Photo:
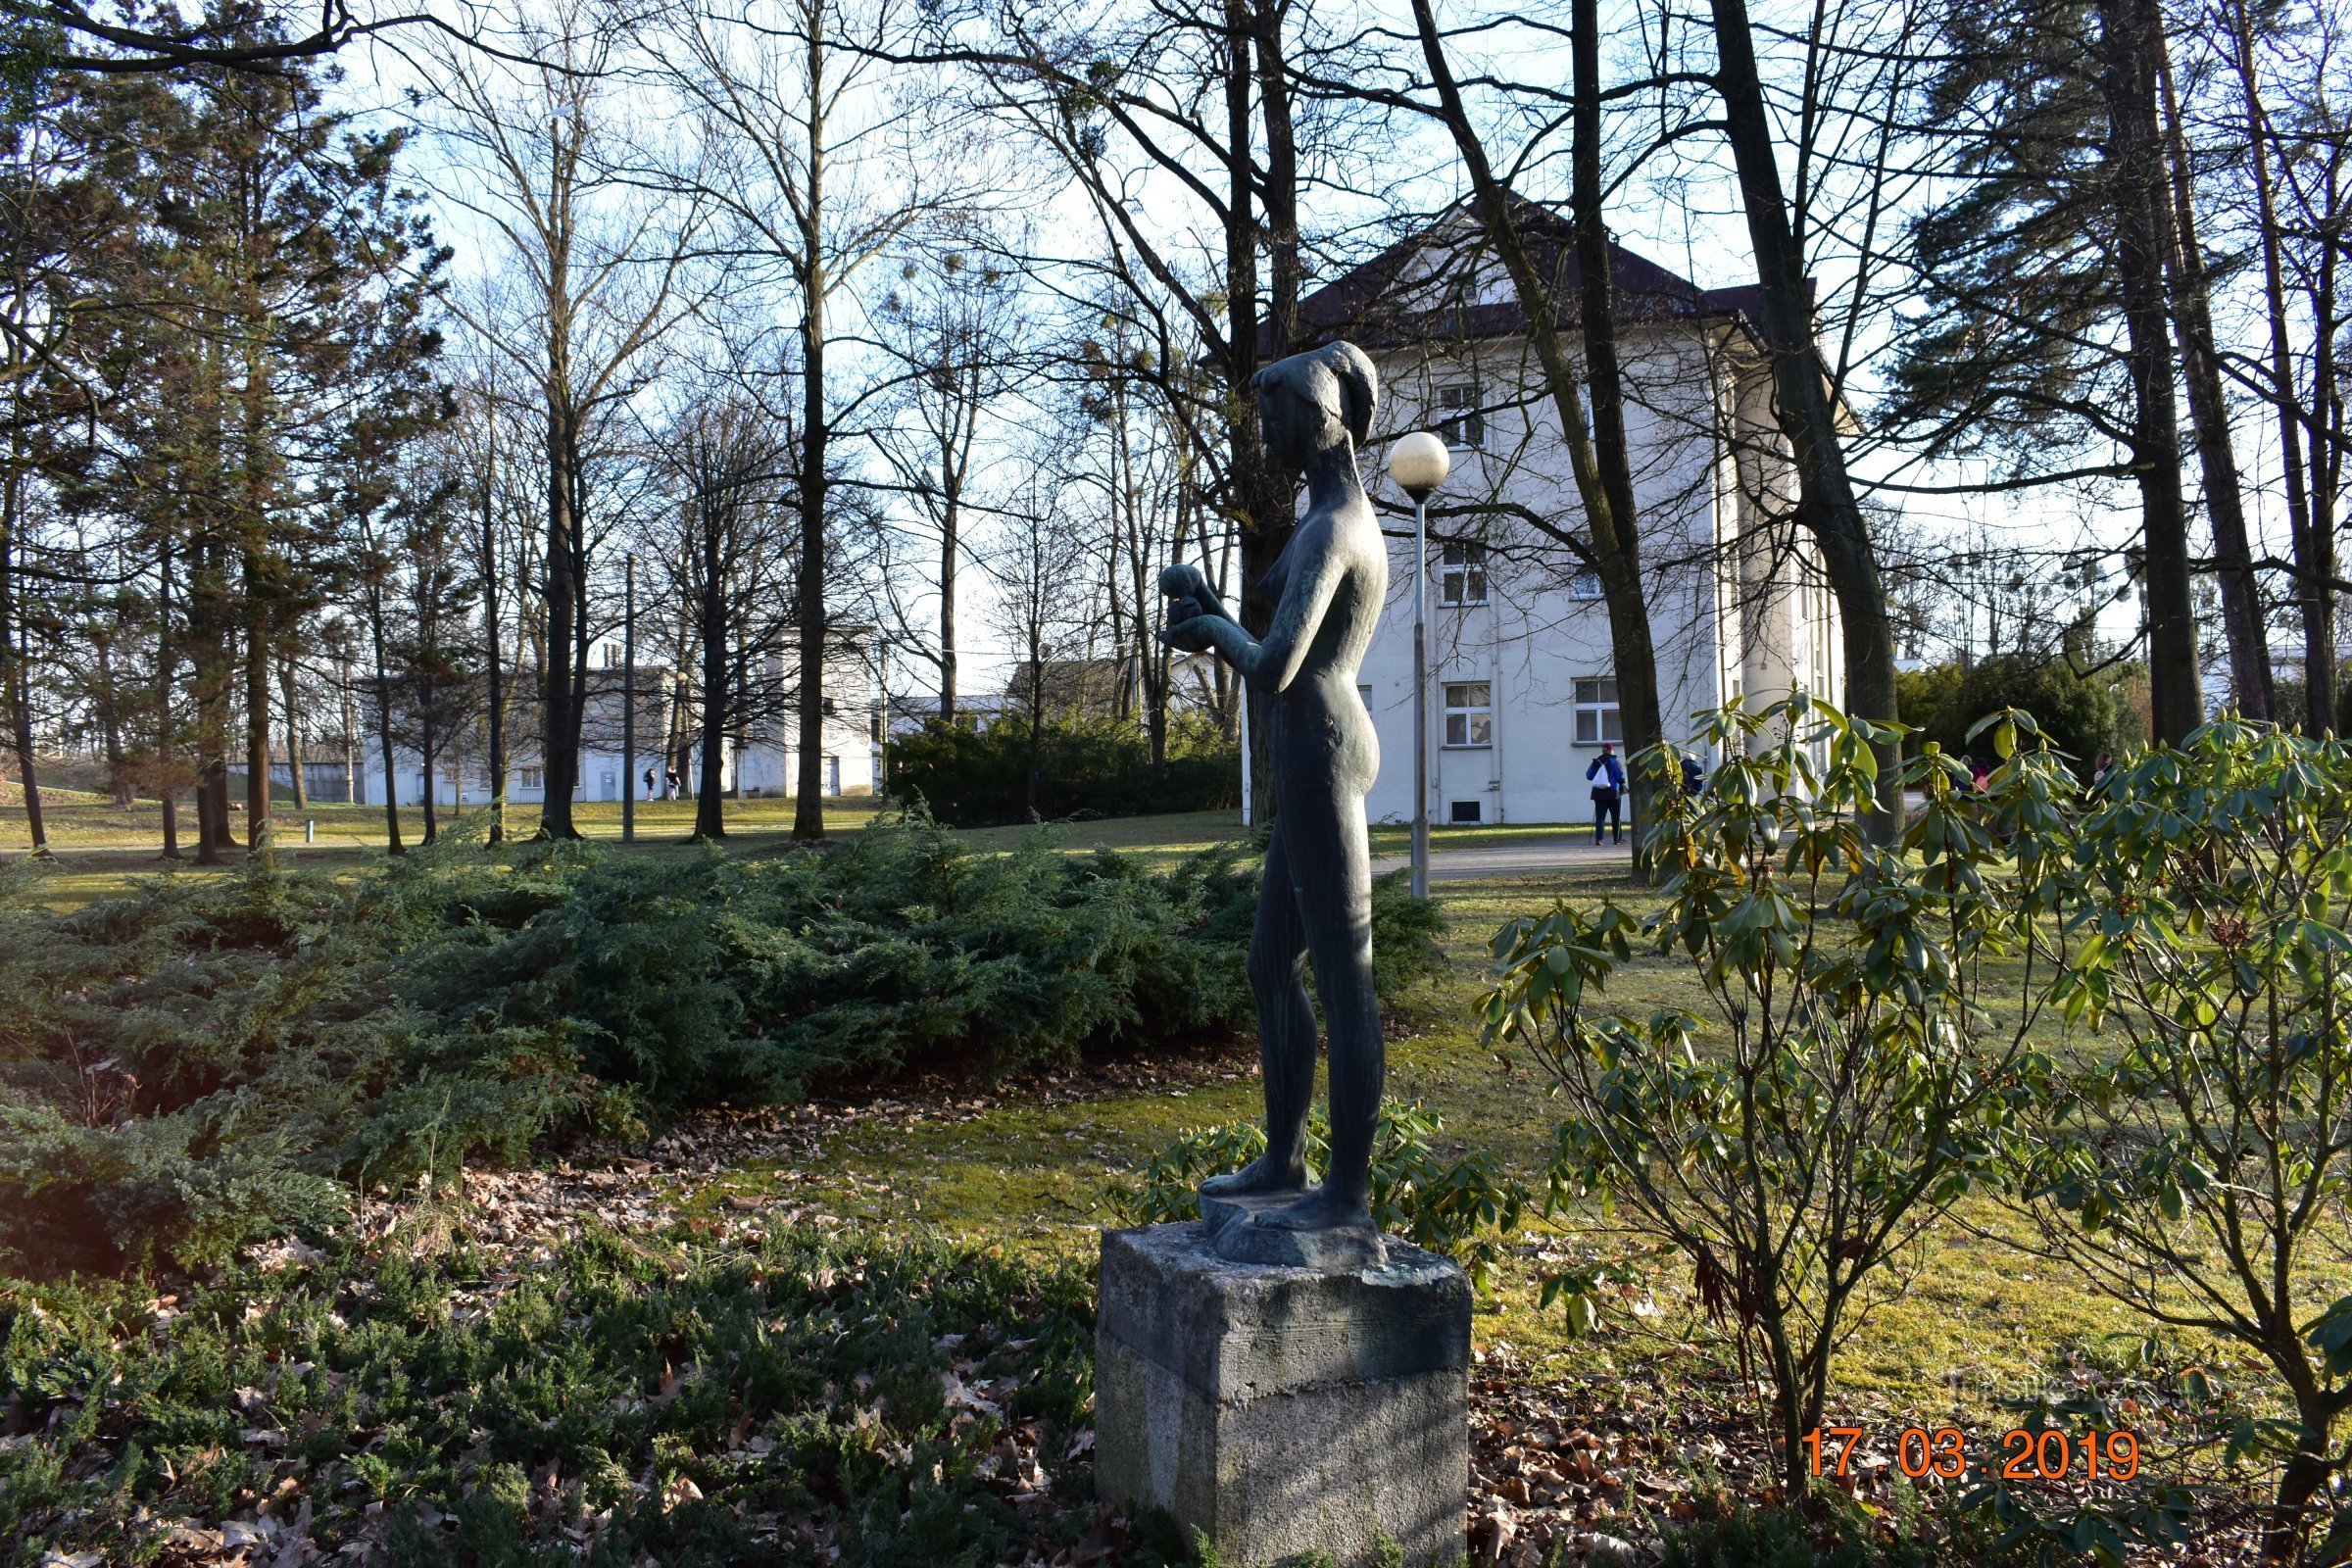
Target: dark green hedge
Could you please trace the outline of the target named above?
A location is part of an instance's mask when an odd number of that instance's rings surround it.
[[[1056,719],[1045,722],[1037,736],[1035,816],[1048,820],[1231,808],[1239,806],[1240,759],[1238,749],[1203,738],[1197,749],[1174,749],[1165,761],[1153,763],[1146,737],[1133,724]],[[941,820],[959,827],[1030,821],[1031,726],[1029,718],[1016,712],[981,726],[967,716],[953,722],[931,719],[920,732],[896,741],[890,751],[888,789],[903,804],[924,804]]]
[[[62,916],[19,899],[0,903],[0,1256],[105,1267],[143,1253],[215,1257],[247,1238],[333,1214],[351,1183],[409,1179],[427,1164],[521,1159],[550,1138],[620,1133],[686,1106],[789,1101],[816,1085],[868,1086],[915,1069],[1001,1071],[1108,1049],[1153,1051],[1248,1022],[1245,957],[1258,875],[1240,846],[1200,853],[1162,872],[1120,855],[1064,856],[1038,840],[1007,856],[973,852],[920,816],[875,824],[829,853],[662,859],[578,846],[529,846],[505,866],[457,842],[393,862],[382,875],[343,879],[257,862],[226,878],[157,877],[141,895]],[[1431,962],[1434,909],[1384,884],[1374,910],[1384,984],[1404,985]]]

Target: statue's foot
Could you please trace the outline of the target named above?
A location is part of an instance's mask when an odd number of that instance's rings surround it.
[[[1305,1175],[1302,1161],[1294,1160],[1286,1164],[1272,1164],[1262,1156],[1238,1171],[1211,1177],[1203,1181],[1199,1190],[1202,1198],[1233,1198],[1304,1191]]]
[[[1371,1230],[1372,1223],[1367,1204],[1362,1195],[1334,1191],[1328,1183],[1284,1205],[1259,1211],[1254,1217],[1254,1223],[1267,1228],[1300,1232],[1346,1229]]]

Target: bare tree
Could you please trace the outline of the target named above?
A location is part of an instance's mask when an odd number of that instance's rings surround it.
[[[685,653],[692,655],[700,713],[694,841],[723,838],[722,772],[728,750],[774,723],[799,683],[783,679],[786,653],[798,640],[791,615],[793,433],[747,398],[723,394],[691,407],[657,438],[662,461],[672,476],[676,498],[672,537],[655,555],[687,634]]]
[[[880,45],[910,25],[912,9],[901,0],[790,0],[780,8],[721,0],[681,14],[655,44],[665,82],[692,108],[709,154],[690,185],[723,217],[723,233],[712,242],[742,296],[776,298],[791,323],[789,345],[757,392],[772,406],[786,390],[797,392],[798,454],[792,476],[798,518],[795,572],[798,700],[795,838],[809,842],[823,837],[824,669],[837,635],[827,605],[829,531],[843,469],[836,444],[858,432],[879,383],[849,390],[833,348],[853,328],[843,320],[861,273],[918,224],[960,210],[973,194],[969,170],[931,155],[923,140],[937,102],[916,82],[885,82]]]
[[[1044,735],[1056,691],[1054,664],[1082,640],[1093,615],[1088,597],[1072,593],[1071,584],[1086,580],[1089,551],[1084,532],[1073,524],[1064,493],[1065,480],[1049,462],[1039,462],[1004,509],[985,564],[997,584],[999,627],[1017,654],[1010,691],[1027,730],[1024,805],[1033,817],[1038,809]]]
[[[681,290],[701,218],[694,200],[648,189],[639,155],[625,144],[612,70],[619,23],[597,16],[585,0],[564,0],[549,23],[524,20],[514,29],[539,63],[514,66],[453,48],[435,57],[433,78],[449,137],[461,154],[443,195],[481,217],[499,236],[516,275],[510,309],[457,307],[469,329],[536,386],[543,420],[542,731],[543,799],[539,837],[576,838],[572,814],[590,665],[593,511],[605,500],[590,487],[595,451],[635,390],[650,354],[684,311]]]
[[[936,635],[928,641],[913,630],[895,582],[886,581],[899,630],[898,647],[932,666],[937,675],[939,717],[952,721],[956,714],[959,679],[958,592],[983,429],[1022,381],[1027,354],[1019,342],[1029,318],[1019,303],[1018,278],[987,237],[972,245],[967,234],[952,228],[902,262],[898,277],[877,310],[883,343],[902,368],[891,404],[901,416],[878,431],[877,446],[930,535],[936,559]]]

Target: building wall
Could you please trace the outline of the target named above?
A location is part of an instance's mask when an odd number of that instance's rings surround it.
[[[822,774],[827,795],[871,794],[876,779],[868,677],[861,656],[841,658],[828,672]],[[582,725],[583,742],[574,801],[616,804],[630,786],[620,742],[623,724],[618,671],[599,669]],[[789,795],[797,781],[798,750],[788,723],[783,734],[760,735],[721,758],[721,790],[752,795]],[[638,697],[634,793],[639,800],[648,798],[645,773],[653,770],[655,797],[662,792],[664,771],[675,760],[664,752],[666,695],[675,683],[668,671],[640,666],[634,688]],[[431,783],[436,804],[461,807],[486,804],[492,796],[478,748],[463,748],[454,766],[445,758]],[[511,805],[536,805],[546,800],[534,736],[514,739],[506,796]],[[396,753],[400,805],[420,802],[423,785],[415,752]],[[382,763],[373,753],[362,762],[363,802],[381,805],[385,799]],[[700,783],[699,760],[689,763],[680,787],[691,790]]]
[[[1600,753],[1595,710],[1579,723],[1579,698],[1614,675],[1608,617],[1595,581],[1568,569],[1569,550],[1523,518],[1527,513],[1581,537],[1584,516],[1555,414],[1524,340],[1499,340],[1448,355],[1426,350],[1381,357],[1386,429],[1434,426],[1446,417],[1446,388],[1474,382],[1486,411],[1483,445],[1453,450],[1454,468],[1432,508],[1499,505],[1486,515],[1433,518],[1432,534],[1488,531],[1486,603],[1444,604],[1445,552],[1431,544],[1429,636],[1432,819],[1494,822],[1590,819],[1589,766]],[[1788,518],[1787,469],[1770,417],[1763,368],[1733,358],[1721,323],[1630,328],[1623,341],[1629,386],[1628,429],[1662,718],[1669,742],[1687,743],[1696,714],[1738,694],[1784,690],[1794,680],[1827,694],[1838,691],[1834,613]],[[1367,803],[1374,820],[1411,815],[1413,560],[1409,514],[1391,513],[1391,598],[1360,676],[1381,743],[1383,767]],[[1483,685],[1490,700],[1486,745],[1447,743],[1446,688]]]

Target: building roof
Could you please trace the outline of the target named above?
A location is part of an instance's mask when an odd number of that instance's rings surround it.
[[[1301,348],[1345,337],[1370,349],[1445,339],[1510,336],[1526,331],[1529,319],[1513,289],[1504,287],[1499,298],[1479,299],[1478,292],[1498,270],[1481,224],[1458,206],[1423,229],[1394,244],[1300,300]],[[1613,299],[1620,322],[1753,318],[1761,304],[1757,285],[1706,290],[1611,239],[1608,243]],[[1579,318],[1582,281],[1570,222],[1557,209],[1514,197],[1514,218],[1537,269],[1552,278],[1558,324],[1572,327]],[[1270,331],[1261,328],[1261,353],[1273,353]]]

